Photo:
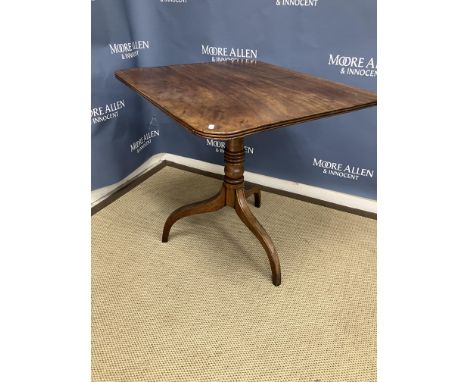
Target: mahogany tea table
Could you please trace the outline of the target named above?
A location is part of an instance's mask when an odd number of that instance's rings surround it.
[[[377,104],[376,94],[370,92],[266,63],[257,61],[248,63],[218,62],[176,65],[148,68],[134,68],[117,71],[114,75],[124,83],[193,133],[205,137],[226,141],[224,156],[225,167],[224,181],[218,193],[209,199],[182,207],[174,211],[166,220],[161,240],[167,243],[170,230],[176,221],[187,216],[215,211],[227,206],[234,208],[238,216],[257,238],[267,253],[272,273],[273,285],[281,285],[281,274],[279,258],[271,238],[252,213],[247,203],[247,198],[254,194],[256,207],[260,207],[261,194],[258,187],[246,189],[244,185],[244,136],[275,128],[370,107]]]

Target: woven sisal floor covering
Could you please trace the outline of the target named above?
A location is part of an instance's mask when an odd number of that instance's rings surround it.
[[[251,202],[252,210],[271,236],[279,253],[282,269],[282,286],[272,286],[267,257],[261,245],[229,207],[214,213],[185,218],[174,224],[168,243],[161,243],[162,227],[167,216],[177,207],[213,195],[221,185],[219,180],[167,167],[92,217],[92,381],[278,381],[363,382],[376,380],[376,221],[274,194],[263,193],[262,208],[256,209]]]

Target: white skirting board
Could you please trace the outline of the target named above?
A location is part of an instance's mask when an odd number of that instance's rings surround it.
[[[116,191],[153,168],[163,162],[164,160],[165,153],[160,153],[154,155],[151,157],[131,173],[126,177],[120,181],[111,185],[94,190],[91,193],[91,207],[95,206],[110,196]]]
[[[313,198],[343,206],[377,214],[377,202],[374,200],[339,192],[286,180],[271,177],[246,171],[244,177],[246,181],[264,186],[297,194]],[[91,205],[92,207],[98,204],[114,193],[118,189],[166,160],[189,167],[217,174],[224,174],[224,168],[223,166],[168,153],[160,153],[153,156],[149,159],[120,182],[92,191],[91,196]]]

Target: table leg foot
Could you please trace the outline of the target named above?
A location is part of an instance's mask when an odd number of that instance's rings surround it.
[[[225,206],[225,190],[224,185],[219,192],[214,196],[208,199],[198,202],[187,205],[180,208],[174,211],[167,219],[164,226],[162,238],[162,242],[168,242],[169,233],[171,228],[175,222],[184,217],[192,215],[204,213],[217,211]]]
[[[255,207],[259,208],[261,205],[261,191],[259,187],[258,186],[254,186],[250,188],[245,190],[245,197],[247,198],[251,196],[253,193],[254,197],[254,203]]]
[[[269,260],[272,273],[272,281],[275,286],[279,286],[281,283],[281,272],[279,259],[273,243],[270,237],[265,230],[252,213],[248,206],[244,189],[240,189],[236,190],[236,202],[235,209],[238,216],[243,222],[257,238],[259,240],[266,252]]]

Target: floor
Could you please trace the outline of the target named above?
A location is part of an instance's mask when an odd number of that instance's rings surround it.
[[[366,218],[270,193],[262,193],[262,208],[256,209],[251,200],[251,209],[273,239],[280,257],[282,269],[282,286],[272,286],[267,257],[261,245],[229,207],[217,212],[182,219],[173,226],[168,243],[160,243],[165,218],[178,206],[212,196],[221,187],[219,180],[169,167],[166,167],[92,217],[92,381],[262,381],[363,382],[376,380],[376,221]]]

